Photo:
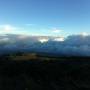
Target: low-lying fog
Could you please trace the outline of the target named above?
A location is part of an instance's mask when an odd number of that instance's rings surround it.
[[[11,34],[8,34],[4,35],[0,35],[0,54],[10,53],[12,52],[19,51],[38,52],[53,53],[60,55],[73,56],[90,56],[90,35],[71,35],[64,38],[65,37],[58,37],[42,36],[31,36],[19,35]]]

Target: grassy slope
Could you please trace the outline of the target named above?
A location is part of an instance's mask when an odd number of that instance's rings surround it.
[[[64,58],[59,58],[59,59],[55,61],[49,60],[51,61],[46,61],[42,60],[42,61],[37,60],[23,61],[15,61],[7,60],[6,58],[0,57],[0,90],[73,90],[86,89],[90,89],[90,58],[78,58],[72,57],[68,58],[62,57]]]

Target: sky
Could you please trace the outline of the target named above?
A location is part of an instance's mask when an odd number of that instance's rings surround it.
[[[84,33],[84,34],[89,33],[90,33],[90,0],[0,0],[0,34],[5,33],[5,34],[8,33],[22,34],[37,35],[42,35],[59,36],[65,36],[73,34]]]

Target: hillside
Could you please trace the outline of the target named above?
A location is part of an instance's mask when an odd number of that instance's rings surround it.
[[[16,61],[14,60],[10,60],[6,57],[0,57],[0,90],[73,90],[86,89],[90,89],[90,58],[82,57],[84,58],[76,57],[68,57],[70,58],[64,57],[58,58],[58,60],[47,60],[49,61],[42,59],[44,60],[39,60],[38,58],[33,60],[20,60]]]

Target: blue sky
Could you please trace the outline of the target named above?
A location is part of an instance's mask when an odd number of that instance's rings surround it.
[[[90,33],[90,0],[0,0],[0,32],[3,33],[22,33],[27,34],[44,35],[60,35],[64,36],[70,34],[74,34],[84,32]]]

